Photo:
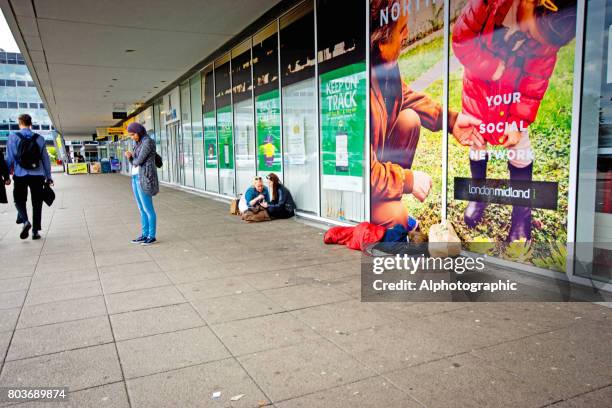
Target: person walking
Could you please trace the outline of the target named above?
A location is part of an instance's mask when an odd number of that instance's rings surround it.
[[[44,184],[53,185],[50,162],[44,138],[31,130],[32,124],[32,117],[27,114],[21,114],[18,119],[19,131],[9,135],[7,146],[7,169],[12,170],[14,183],[13,194],[15,204],[18,214],[17,223],[23,225],[20,235],[21,240],[28,238],[30,229],[32,230],[32,239],[36,240],[40,237]],[[29,188],[31,196],[33,217],[31,224],[28,216],[26,203]]]
[[[131,164],[132,168],[132,187],[137,205],[141,216],[142,234],[131,242],[135,244],[150,245],[156,242],[156,213],[153,204],[153,196],[159,192],[159,184],[156,165],[155,166],[156,150],[156,146],[154,141],[150,138],[145,129],[141,124],[135,122],[128,125],[127,132],[135,143],[133,152],[128,151],[124,154]]]

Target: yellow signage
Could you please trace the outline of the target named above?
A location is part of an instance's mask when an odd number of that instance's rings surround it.
[[[125,129],[122,127],[111,127],[107,128],[107,135],[110,136],[120,136],[124,135]]]
[[[67,164],[68,168],[68,174],[72,175],[77,174],[87,174],[88,172],[88,164],[86,163],[69,163]]]

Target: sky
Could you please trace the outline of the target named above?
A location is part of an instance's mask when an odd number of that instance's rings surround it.
[[[8,52],[19,52],[19,49],[13,37],[9,27],[1,11],[0,12],[0,48],[1,48]]]

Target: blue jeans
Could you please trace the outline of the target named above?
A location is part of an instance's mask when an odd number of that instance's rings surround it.
[[[142,236],[150,238],[156,238],[156,214],[154,209],[152,196],[144,192],[141,187],[139,181],[139,175],[132,175],[132,186],[134,194],[141,216],[142,232]]]

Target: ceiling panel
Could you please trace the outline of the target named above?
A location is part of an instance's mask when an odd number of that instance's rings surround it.
[[[0,0],[2,12],[11,14],[7,20],[19,44],[25,44],[24,53],[42,94],[55,125],[65,135],[91,135],[97,126],[107,126],[116,123],[111,116],[114,102],[130,107],[136,103],[148,100],[254,21],[276,4],[280,0],[128,0]]]
[[[182,0],[162,1],[140,0],[79,0],[76,8],[74,0],[35,0],[36,10],[38,19],[51,19],[82,22],[96,24],[140,28],[149,28],[158,30],[191,32],[196,33],[213,33],[229,35],[234,35],[275,5],[279,0]]]

